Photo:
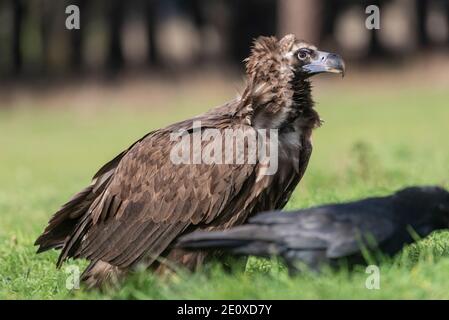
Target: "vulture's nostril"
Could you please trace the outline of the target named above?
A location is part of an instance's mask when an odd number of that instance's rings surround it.
[[[326,58],[328,59],[326,60],[336,60],[340,59],[340,56],[336,54],[332,53],[328,54]]]

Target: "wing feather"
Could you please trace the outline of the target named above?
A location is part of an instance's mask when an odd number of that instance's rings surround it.
[[[223,214],[232,211],[229,207],[231,202],[240,192],[246,181],[254,174],[255,165],[246,164],[234,165],[181,164],[177,165],[170,160],[170,152],[175,142],[169,140],[170,132],[166,130],[160,130],[148,135],[134,144],[126,153],[119,156],[119,163],[113,163],[114,171],[102,193],[93,202],[86,215],[79,223],[60,255],[60,263],[70,256],[81,257],[94,261],[100,260],[118,267],[128,267],[136,264],[142,259],[146,265],[150,266],[165,249],[190,225],[207,225]],[[109,165],[105,165],[99,172],[108,173]],[[96,178],[100,180],[102,176],[97,174]],[[230,188],[228,182],[232,183]]]

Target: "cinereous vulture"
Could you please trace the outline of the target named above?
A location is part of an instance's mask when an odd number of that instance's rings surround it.
[[[88,286],[98,286],[105,280],[115,281],[139,264],[161,273],[167,267],[166,260],[191,269],[203,263],[207,253],[188,252],[169,246],[181,235],[197,230],[221,230],[242,224],[256,212],[283,208],[305,171],[312,151],[311,138],[312,130],[320,125],[320,118],[314,109],[309,78],[316,73],[344,73],[344,62],[338,55],[319,51],[313,46],[297,39],[292,35],[288,35],[279,40],[274,37],[260,37],[254,43],[250,56],[246,60],[247,84],[241,95],[237,98],[196,117],[150,132],[101,168],[94,176],[91,184],[77,194],[58,211],[54,214],[44,232],[36,241],[39,253],[53,248],[61,249],[57,267],[69,258],[84,258],[90,260],[90,264],[82,275]],[[260,162],[192,163],[174,163],[171,157],[173,148],[179,144],[179,140],[172,140],[171,133],[183,131],[186,136],[195,134],[194,122],[202,124],[199,130],[214,129],[220,133],[230,129],[246,133],[261,129],[275,130],[277,134],[278,165],[275,174],[267,174],[267,165]],[[222,140],[201,141],[202,148],[207,148],[208,144],[222,142]],[[265,148],[270,142],[271,133],[258,148]],[[245,149],[250,144],[244,142]]]

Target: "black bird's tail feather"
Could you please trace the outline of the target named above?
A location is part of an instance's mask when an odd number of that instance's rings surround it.
[[[233,239],[222,239],[219,238],[215,239],[192,239],[182,240],[177,244],[185,249],[214,249],[219,248],[224,249],[228,249],[228,250],[239,247],[248,243],[248,241],[237,240]]]
[[[177,246],[189,250],[220,250],[242,255],[253,255],[268,256],[279,251],[276,245],[264,226],[254,225],[245,225],[234,228],[230,230],[213,232],[206,232],[200,231],[192,233],[182,237],[178,241]]]

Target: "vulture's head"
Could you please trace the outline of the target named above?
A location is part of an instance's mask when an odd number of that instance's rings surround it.
[[[314,46],[296,38],[294,35],[290,34],[279,40],[274,37],[260,37],[255,40],[251,54],[246,60],[247,73],[250,77],[263,78],[275,76],[289,78],[295,77],[305,79],[320,73],[338,73],[344,75],[345,69],[345,65],[343,59],[337,54],[320,51]]]
[[[308,122],[304,125],[312,128],[320,125],[321,120],[313,110],[313,100],[311,96],[311,87],[309,80],[311,76],[322,73],[338,73],[343,75],[345,71],[345,63],[339,55],[320,51],[314,46],[298,39],[293,35],[289,34],[279,40],[274,37],[260,37],[255,40],[250,55],[245,61],[248,80],[247,90],[245,91],[248,103],[254,109],[251,123],[258,127],[282,128],[288,126],[299,118]]]

